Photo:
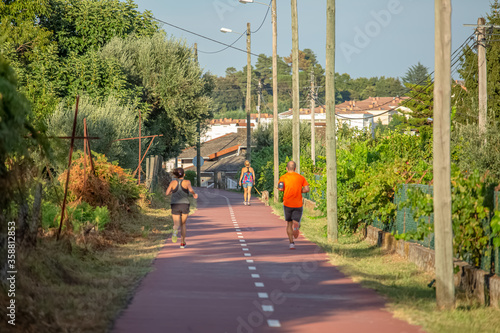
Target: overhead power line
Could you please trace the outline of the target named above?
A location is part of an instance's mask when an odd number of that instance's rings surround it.
[[[189,30],[170,23],[153,17],[151,18],[159,22],[175,28],[180,30],[194,35],[219,44],[226,46],[227,48],[231,48],[245,53],[246,55],[247,51],[246,50],[232,46],[231,44],[227,44],[217,40],[200,34]],[[259,57],[258,56],[258,54],[257,54],[250,52],[251,55]]]
[[[217,51],[206,51],[198,50],[198,52],[208,54],[214,54],[222,52],[231,47],[237,42],[246,34],[244,33],[242,33],[233,43]]]
[[[253,34],[257,33],[260,30],[264,23],[268,15],[269,11],[271,7],[272,0],[270,0],[266,13],[258,29],[254,31],[250,32]]]

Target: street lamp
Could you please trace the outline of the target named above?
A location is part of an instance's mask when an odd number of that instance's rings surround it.
[[[273,139],[274,161],[274,202],[277,203],[279,198],[277,189],[279,180],[279,157],[278,150],[279,152],[278,139],[278,100],[277,67],[277,19],[276,0],[272,0],[272,7],[264,3],[252,0],[239,0],[239,2],[244,4],[251,3],[256,3],[264,5],[271,8],[272,12],[273,47],[272,63],[273,79]]]
[[[246,97],[247,129],[247,160],[251,162],[251,129],[250,125],[251,115],[251,34],[250,23],[247,23],[247,32],[246,30],[247,38],[247,88]],[[224,33],[233,33],[232,29],[222,27],[220,31]]]

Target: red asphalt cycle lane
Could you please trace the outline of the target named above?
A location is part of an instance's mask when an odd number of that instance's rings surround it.
[[[284,221],[272,213],[271,208],[253,198],[251,207],[243,205],[243,194],[211,189],[197,189],[199,195],[197,211],[188,218],[186,249],[179,249],[180,240],[173,244],[169,238],[153,263],[153,270],[142,281],[129,305],[116,320],[112,332],[116,333],[157,332],[243,333],[272,332],[364,332],[405,333],[424,332],[420,328],[394,318],[385,309],[384,300],[373,291],[362,287],[345,276],[329,263],[327,255],[301,235],[295,242],[297,250],[289,250]]]

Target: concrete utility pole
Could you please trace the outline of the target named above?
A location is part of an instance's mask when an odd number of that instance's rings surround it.
[[[201,156],[201,126],[200,121],[198,121],[197,126],[197,132],[198,136],[197,143],[197,152],[196,159],[197,163],[196,166],[197,174],[196,181],[197,187],[201,187],[201,162],[200,164]],[[195,61],[198,62],[198,58],[197,43],[194,43],[194,51]]]
[[[250,124],[251,116],[251,34],[250,23],[247,23],[247,84],[246,101],[247,123],[247,160],[251,162],[251,128]]]
[[[314,74],[312,68],[311,70],[311,93],[310,91],[311,97],[311,149],[311,158],[314,166],[315,164],[315,93]]]
[[[299,84],[299,53],[298,30],[297,0],[291,0],[292,26],[292,97],[293,119],[292,133],[293,141],[293,159],[296,163],[296,172],[300,173],[300,125]]]
[[[479,104],[479,119],[478,123],[479,127],[479,131],[482,135],[486,132],[487,116],[487,75],[486,52],[485,46],[486,42],[486,35],[485,18],[479,18],[477,24],[478,22],[477,32],[478,54],[478,82]]]
[[[451,173],[450,140],[451,86],[451,0],[435,0],[435,65],[433,145],[434,193],[435,251],[436,295],[438,308],[445,310],[453,309],[455,304],[454,291],[453,254],[452,222],[451,211]]]
[[[326,157],[327,167],[327,233],[329,241],[338,241],[337,202],[337,177],[336,154],[336,134],[335,111],[335,19],[335,0],[327,0],[327,21],[326,44],[326,61],[325,65],[326,77],[326,144],[327,155]]]
[[[278,186],[279,178],[279,157],[278,134],[278,96],[277,63],[277,11],[276,0],[272,0],[272,18],[273,40],[273,53],[272,57],[273,81],[273,137],[274,159],[274,201],[276,204],[279,200],[279,191],[277,190]]]

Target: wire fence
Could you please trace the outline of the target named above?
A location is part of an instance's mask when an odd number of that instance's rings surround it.
[[[387,232],[393,232],[396,234],[400,234],[417,231],[417,227],[423,223],[428,224],[430,228],[434,222],[434,215],[421,217],[417,220],[414,219],[413,209],[404,205],[408,197],[408,190],[419,189],[425,193],[433,195],[433,186],[418,184],[400,184],[397,191],[394,199],[397,206],[396,220],[391,224],[388,224],[377,221],[372,222],[374,226]],[[489,243],[483,250],[483,255],[480,261],[480,268],[488,272],[494,271],[494,273],[500,276],[500,251],[498,247],[494,248],[492,244],[491,237],[490,220],[486,219],[482,221],[484,232],[490,239]],[[418,241],[412,241],[430,249],[434,249],[434,233],[431,233],[422,240]],[[500,192],[494,192],[494,206],[495,210],[500,210],[500,205],[499,200]],[[466,257],[464,260],[472,264]],[[490,251],[491,255],[486,254]]]

